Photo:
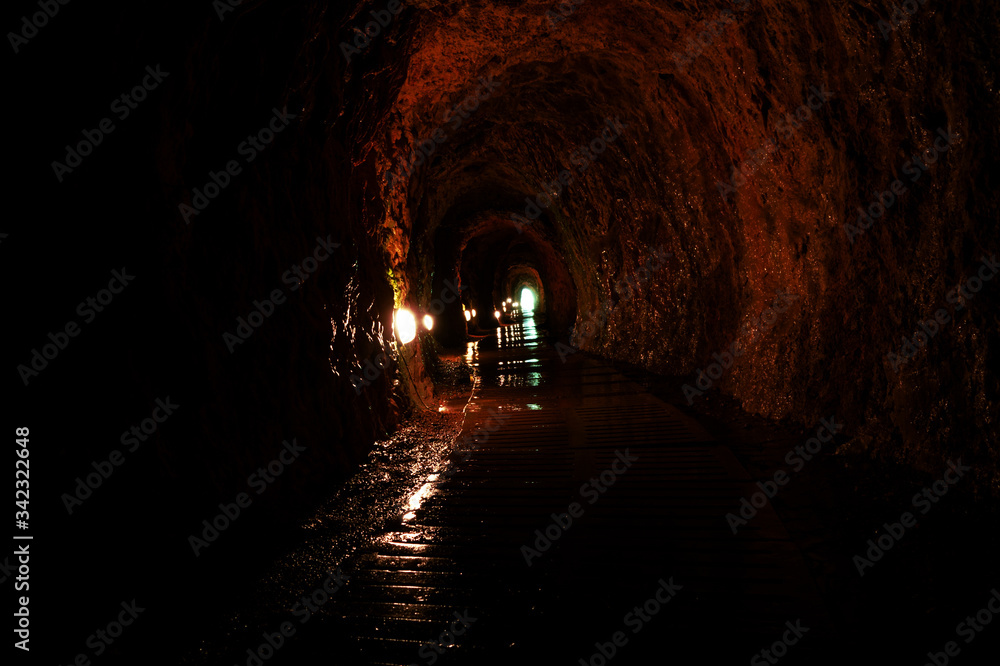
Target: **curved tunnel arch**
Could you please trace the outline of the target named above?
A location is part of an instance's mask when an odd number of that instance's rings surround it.
[[[511,267],[503,281],[505,293],[510,293],[515,302],[521,302],[525,300],[525,292],[530,293],[530,305],[524,303],[520,306],[525,313],[531,312],[536,316],[541,315],[547,319],[547,298],[544,283],[537,269],[530,266],[520,265]]]
[[[414,243],[405,251],[422,256],[421,274],[437,274],[437,228],[488,210],[503,216],[525,215],[533,199],[566,170],[574,177],[528,227],[558,248],[576,294],[574,323],[607,307],[606,323],[583,348],[670,374],[693,373],[745,331],[755,331],[751,347],[719,383],[752,411],[811,422],[832,408],[857,426],[869,418],[855,391],[827,391],[817,385],[831,358],[869,356],[871,326],[829,336],[829,322],[844,317],[836,285],[861,281],[861,275],[879,268],[878,250],[857,252],[843,231],[865,188],[882,187],[896,155],[923,146],[939,125],[966,126],[969,115],[941,95],[940,83],[875,34],[871,24],[852,9],[823,2],[803,7],[777,3],[742,6],[720,23],[706,46],[686,48],[733,3],[717,2],[694,9],[590,1],[569,20],[551,26],[542,6],[502,4],[421,18],[421,29],[406,46],[398,93],[382,127],[385,139],[372,142],[380,171],[441,127],[447,137],[398,192],[384,193],[388,222]],[[659,248],[672,254],[669,271],[658,273],[639,299],[620,299],[615,284],[636,279],[646,254]],[[606,118],[619,116],[627,128],[597,159],[581,163],[574,153],[600,134]],[[896,390],[874,362],[860,379],[844,368],[841,383],[863,385],[884,398]],[[909,103],[870,93],[872,73],[882,79],[891,68],[894,85],[925,91]],[[894,286],[868,289],[852,307],[860,314],[888,301],[907,309]],[[451,126],[441,120],[492,77],[501,83]],[[795,302],[772,327],[758,321],[780,291],[795,295]],[[935,217],[970,219],[955,200],[940,199]],[[958,270],[939,246],[922,249],[945,272]],[[886,320],[872,323],[887,349],[894,329]],[[935,225],[914,197],[905,213]],[[951,171],[935,182],[942,189],[959,187]],[[790,340],[811,340],[788,358]],[[929,34],[942,27],[942,19],[928,19]],[[813,105],[817,89],[831,93]]]
[[[459,285],[463,296],[454,304],[444,309],[435,328],[435,337],[444,344],[454,345],[464,341],[466,330],[462,307],[477,310],[478,325],[484,329],[496,325],[491,315],[495,309],[501,309],[501,302],[510,292],[509,273],[522,266],[533,273],[532,283],[540,295],[553,295],[539,303],[547,307],[546,315],[555,326],[567,329],[575,317],[576,289],[568,268],[563,261],[560,248],[533,230],[521,230],[500,212],[492,211],[473,216],[460,225],[439,228],[436,236],[431,299],[447,289],[446,281]]]
[[[134,85],[142,64],[171,73],[116,132],[61,184],[48,220],[74,220],[81,210],[101,210],[120,222],[70,233],[43,253],[50,280],[22,280],[16,290],[54,307],[23,331],[26,351],[65,321],[83,290],[65,289],[66,275],[99,285],[120,261],[143,263],[136,290],[102,316],[97,330],[40,379],[76,414],[115,414],[103,430],[113,436],[168,390],[187,404],[158,437],[149,472],[158,475],[170,520],[153,522],[132,497],[136,530],[179,545],[206,513],[246,489],[247,478],[285,437],[309,443],[310,463],[293,466],[261,501],[295,512],[353,474],[414,411],[434,409],[439,343],[464,340],[462,304],[475,305],[485,326],[500,295],[536,279],[549,333],[559,337],[601,312],[595,334],[579,341],[585,352],[666,375],[664,400],[685,408],[680,385],[708,375],[721,400],[690,407],[700,417],[724,403],[808,429],[830,417],[841,424],[848,482],[878,481],[884,469],[916,487],[955,458],[972,467],[960,490],[976,499],[1000,497],[1000,450],[996,430],[999,281],[984,286],[960,312],[947,297],[1000,248],[997,226],[1000,8],[996,2],[908,2],[919,10],[887,35],[880,23],[898,13],[899,0],[717,0],[691,1],[585,0],[562,22],[549,20],[560,0],[407,0],[385,22],[385,0],[274,2],[255,0],[222,17],[197,6],[83,12],[21,58],[41,101],[25,120],[34,139],[24,175],[43,175],[80,140],[79,127],[107,113],[109,99]],[[405,306],[419,315],[441,309],[434,327],[406,344],[393,343],[393,310]],[[74,368],[113,383],[121,400],[78,400]],[[911,357],[902,346],[943,306],[953,321]],[[238,146],[287,109],[289,124],[250,160]],[[68,439],[81,466],[108,454],[102,437]],[[910,181],[914,160],[946,132],[948,149]],[[863,217],[898,179],[908,190],[875,220]],[[772,320],[764,316],[781,290],[795,298]],[[311,256],[305,281],[282,276]],[[616,116],[623,128],[613,141],[601,137]],[[139,491],[153,477],[130,473]],[[340,244],[320,262],[317,246]],[[940,618],[959,605],[933,604]],[[115,35],[93,49],[93,33]],[[369,27],[364,46],[345,51]],[[121,538],[125,549],[147,540]]]
[[[351,22],[332,24],[325,4],[307,17],[289,9],[278,13],[306,33],[294,45],[277,38],[266,46],[288,68],[246,78],[243,95],[269,107],[284,89],[303,131],[283,137],[228,195],[240,229],[196,224],[178,243],[177,254],[214,277],[214,258],[230,250],[221,229],[286,242],[292,255],[306,253],[308,243],[267,226],[270,219],[293,219],[312,234],[340,227],[357,245],[346,265],[324,267],[327,311],[313,304],[299,318],[314,328],[308,351],[333,372],[330,391],[385,346],[394,305],[428,308],[450,280],[487,299],[493,282],[464,284],[461,266],[484,238],[512,225],[564,170],[574,176],[523,231],[523,236],[559,260],[537,264],[547,311],[567,307],[548,322],[555,335],[606,306],[606,322],[583,349],[673,375],[695,374],[746,330],[756,331],[752,343],[716,385],[752,412],[809,424],[837,412],[852,430],[880,432],[878,449],[913,460],[955,446],[943,433],[966,427],[984,457],[996,461],[995,447],[981,441],[993,418],[976,396],[996,392],[981,344],[988,323],[978,312],[937,361],[973,359],[969,375],[978,379],[948,394],[915,387],[887,369],[883,354],[897,346],[901,328],[928,315],[939,296],[960,280],[994,238],[977,223],[995,212],[974,193],[995,191],[991,152],[996,141],[978,128],[991,127],[999,109],[995,97],[971,92],[992,89],[994,7],[937,7],[884,40],[873,18],[893,13],[890,0],[850,3],[718,2],[651,5],[630,0],[587,0],[567,20],[551,25],[545,3],[415,1],[361,54],[348,61],[333,57]],[[871,196],[899,176],[900,167],[944,126],[952,127],[957,143],[927,178],[859,239],[844,233]],[[195,120],[170,126],[164,145],[219,130],[219,92],[239,88],[224,75],[239,74],[238,60],[205,54],[205,88],[176,104]],[[217,164],[195,151],[182,166],[161,169],[171,199]],[[639,278],[648,252],[671,252],[669,268],[657,272],[636,298],[622,299],[614,285]],[[580,162],[577,154],[617,115],[627,127],[596,159]],[[770,327],[754,323],[781,289],[795,295],[795,303]],[[443,338],[465,326],[460,304],[445,307],[433,332]],[[396,410],[391,372],[365,394],[379,393],[372,414]],[[270,184],[269,159],[296,156],[284,190]],[[736,14],[697,49],[691,43],[727,8]],[[258,265],[267,251],[250,242],[240,249],[241,264]],[[833,95],[795,119],[816,88]],[[400,168],[420,145],[434,149],[416,166]],[[343,420],[367,439],[373,430],[350,414]],[[970,414],[965,426],[947,416],[953,407]],[[220,309],[206,297],[194,319]],[[935,62],[927,54],[943,42],[950,45]],[[565,267],[565,275],[544,274],[548,264]],[[422,335],[406,353],[420,357]],[[350,17],[363,16],[368,5],[358,2]]]
[[[522,286],[529,285],[539,297],[535,312],[542,315],[550,323],[549,338],[557,338],[570,327],[575,316],[576,290],[575,284],[567,266],[560,260],[559,249],[545,244],[541,241],[534,243],[529,235],[516,240],[501,259],[501,269],[496,273],[494,289],[499,299],[510,298],[518,300]]]
[[[677,270],[686,280],[671,283],[675,288],[658,303],[669,310],[664,318],[682,322],[673,344],[656,354],[659,365],[679,367],[694,360],[706,330],[736,323],[693,319],[690,313],[707,311],[704,302],[719,302],[735,283],[735,257],[712,256],[711,265],[686,250],[704,247],[709,236],[725,241],[732,237],[721,214],[692,225],[690,201],[686,199],[673,216],[664,215],[663,198],[683,199],[685,192],[676,191],[670,196],[656,191],[660,172],[674,173],[678,168],[657,168],[662,156],[671,154],[672,137],[651,131],[668,109],[664,78],[644,68],[625,64],[609,53],[558,53],[555,60],[508,63],[497,77],[505,80],[459,127],[456,133],[434,148],[434,158],[408,182],[408,201],[420,201],[412,213],[415,240],[432,237],[420,230],[447,225],[449,219],[476,213],[478,205],[506,211],[506,215],[529,223],[526,228],[560,247],[577,297],[572,310],[592,311],[615,299],[614,284],[639,268],[633,264],[644,252],[672,238],[674,253],[685,258]],[[552,319],[552,331],[564,331],[574,325],[561,310]],[[700,193],[699,209],[722,206]],[[412,134],[430,136],[437,127],[429,123]],[[594,341],[607,349],[614,346],[609,335]],[[426,275],[440,271],[438,262],[423,269]],[[662,318],[639,315],[638,321],[656,323]],[[609,124],[619,128],[607,142]],[[438,105],[447,109],[456,99]]]

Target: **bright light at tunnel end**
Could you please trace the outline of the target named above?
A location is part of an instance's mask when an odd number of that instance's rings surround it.
[[[525,287],[521,290],[520,301],[522,311],[527,312],[533,311],[536,303],[534,293],[529,287]]]
[[[411,311],[403,309],[395,311],[394,318],[394,330],[399,340],[402,344],[406,344],[415,339],[417,330],[416,319]]]

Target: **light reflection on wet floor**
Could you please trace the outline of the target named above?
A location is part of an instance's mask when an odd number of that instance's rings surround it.
[[[582,353],[561,361],[531,319],[497,329],[495,336],[468,345],[466,358],[479,375],[474,399],[469,403],[464,434],[479,441],[438,469],[411,499],[399,530],[387,534],[360,558],[358,580],[338,604],[338,612],[351,629],[353,643],[366,663],[420,664],[420,644],[438,634],[455,611],[471,608],[478,621],[437,656],[444,663],[497,663],[515,658],[534,663],[576,663],[594,653],[594,641],[621,629],[624,611],[649,599],[661,578],[674,578],[685,586],[657,622],[657,631],[635,636],[615,657],[616,663],[648,663],[651,656],[671,651],[670,640],[700,640],[715,647],[716,657],[748,659],[792,617],[810,617],[813,641],[799,652],[818,664],[831,636],[828,617],[806,573],[801,556],[768,506],[740,538],[732,536],[723,517],[749,487],[749,479],[727,448],[711,440],[704,429],[613,370]],[[618,452],[627,448],[640,460],[589,502],[582,485],[608,471]],[[556,534],[551,515],[565,513],[574,501],[585,511],[544,550],[536,542],[544,529]],[[526,564],[524,546],[538,549],[530,567]],[[560,628],[558,642],[536,627]],[[727,641],[720,643],[715,628],[727,624]]]
[[[613,665],[661,663],[667,655],[688,656],[679,646],[696,646],[701,652],[695,663],[743,663],[781,634],[785,621],[802,617],[811,634],[783,663],[826,664],[836,637],[799,553],[769,505],[736,537],[723,519],[754,486],[728,448],[713,440],[703,428],[603,363],[582,353],[567,356],[564,363],[531,319],[504,328],[466,348],[466,360],[476,369],[476,387],[467,405],[448,405],[447,410],[466,410],[463,432],[455,451],[418,480],[393,526],[345,561],[351,580],[268,665],[328,660],[350,664],[478,664],[510,663],[544,664],[589,662],[596,641],[608,642],[616,631],[627,632],[628,642],[617,650]],[[624,623],[627,612],[651,599],[663,579],[684,586],[650,622],[652,629],[634,635]],[[440,637],[460,613],[477,618],[461,636]],[[609,472],[626,449],[636,460],[621,474]],[[552,517],[566,514],[574,503],[581,509],[566,530]],[[370,478],[393,475],[392,461],[367,471]],[[289,566],[310,555],[301,547]]]

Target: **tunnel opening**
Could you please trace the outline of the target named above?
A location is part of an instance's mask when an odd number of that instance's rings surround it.
[[[509,212],[487,211],[468,219],[441,226],[434,235],[433,263],[427,270],[434,275],[432,296],[455,284],[460,295],[453,306],[441,305],[436,309],[442,314],[435,317],[434,338],[445,347],[456,347],[464,344],[468,336],[490,331],[524,313],[519,306],[515,316],[513,302],[519,302],[523,289],[528,288],[534,297],[532,313],[541,329],[566,332],[571,327],[576,314],[576,286],[557,240],[544,232],[543,227],[525,230],[512,223]]]
[[[535,290],[527,286],[522,286],[520,292],[519,299],[521,308],[525,314],[533,315],[537,298]]]
[[[508,295],[517,317],[530,316],[534,318],[537,326],[544,328],[548,318],[546,312],[548,302],[543,274],[547,272],[533,248],[526,246],[509,253],[505,258],[506,267],[499,288]],[[525,301],[531,306],[525,310]]]

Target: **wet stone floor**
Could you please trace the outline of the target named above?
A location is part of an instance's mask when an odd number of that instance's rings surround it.
[[[725,517],[758,488],[731,449],[696,422],[619,371],[582,353],[561,358],[528,318],[469,346],[466,359],[476,372],[475,388],[446,407],[448,413],[465,415],[454,425],[457,443],[438,442],[405,464],[418,470],[399,503],[386,492],[375,510],[370,497],[343,501],[330,512],[368,507],[362,536],[333,538],[339,523],[289,548],[289,555],[257,589],[256,607],[231,613],[221,634],[206,638],[189,663],[269,663],[390,664],[575,664],[746,663],[766,649],[783,664],[832,664],[840,638],[802,555],[769,503],[734,534]],[[369,480],[384,472],[366,469]]]

